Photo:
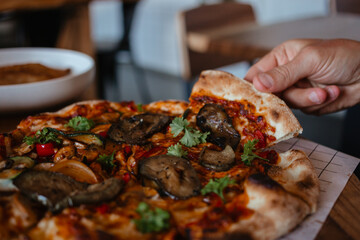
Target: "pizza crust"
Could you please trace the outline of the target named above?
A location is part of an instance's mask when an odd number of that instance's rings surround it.
[[[47,112],[42,114],[51,115],[68,115],[69,112],[76,106],[81,105],[85,105],[89,107],[90,108],[98,104],[103,103],[109,103],[110,107],[111,107],[114,109],[118,109],[119,107],[118,103],[104,100],[85,100],[87,101],[82,101],[74,103],[63,108],[55,112]]]
[[[319,181],[315,170],[310,161],[304,152],[299,150],[291,150],[284,153],[278,154],[281,160],[276,166],[272,166],[267,172],[268,176],[277,182],[287,191],[297,196],[305,201],[310,207],[312,213],[316,212],[320,192]]]
[[[271,144],[274,144],[289,139],[296,136],[302,132],[302,128],[293,113],[281,99],[270,93],[264,93],[255,89],[252,84],[229,73],[221,71],[208,70],[202,72],[192,91],[191,96],[196,95],[214,96],[231,101],[238,101],[245,100],[256,106],[256,113],[264,116],[268,123],[276,129],[274,136],[277,140]]]
[[[306,216],[316,211],[319,197],[319,181],[315,171],[305,153],[298,150],[292,150],[279,154],[280,162],[275,166],[272,165],[266,172],[266,174],[258,173],[249,176],[244,183],[244,192],[249,199],[246,208],[254,211],[252,215],[233,224],[224,232],[220,232],[211,233],[203,232],[205,238],[210,237],[213,239],[245,239],[268,240],[276,239],[290,232],[299,224],[304,220]]]
[[[145,106],[145,110],[152,112],[158,112],[167,113],[173,115],[181,115],[185,112],[188,107],[189,103],[184,101],[178,100],[161,100],[163,101],[158,101],[150,103],[149,104]]]
[[[301,222],[310,212],[310,208],[304,201],[288,192],[280,185],[267,176],[262,174],[253,174],[245,181],[244,188],[249,198],[249,202],[246,207],[255,211],[255,212],[250,218],[239,222],[240,223],[232,225],[230,232],[237,232],[248,229],[252,229],[249,233],[253,239],[260,239],[264,240],[271,239],[275,239],[289,232]]]

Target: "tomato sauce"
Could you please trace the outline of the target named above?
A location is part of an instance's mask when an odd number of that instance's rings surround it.
[[[194,96],[191,100],[191,105],[197,108],[201,108],[204,104],[218,104],[224,107],[226,112],[230,118],[234,119],[246,119],[247,123],[245,127],[241,133],[242,135],[242,143],[255,139],[259,140],[256,146],[257,149],[266,147],[270,143],[275,141],[277,139],[275,137],[268,134],[269,133],[275,133],[275,128],[269,125],[266,121],[264,117],[260,115],[255,113],[256,109],[254,105],[244,100],[240,102],[238,101],[230,101],[209,96]],[[237,123],[233,119],[233,125],[240,125],[246,123],[243,121]]]

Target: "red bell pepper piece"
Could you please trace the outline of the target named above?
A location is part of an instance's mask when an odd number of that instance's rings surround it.
[[[54,146],[52,142],[48,142],[50,143],[41,144],[37,143],[36,146],[36,150],[39,157],[44,157],[53,155],[55,153],[54,150]]]
[[[129,173],[125,173],[122,178],[125,183],[128,183],[130,181],[130,177],[131,178]]]
[[[109,212],[110,208],[108,204],[105,203],[101,205],[97,207],[96,206],[96,211],[101,214],[104,214]]]
[[[97,133],[104,138],[108,137],[107,136],[107,131],[104,131]]]

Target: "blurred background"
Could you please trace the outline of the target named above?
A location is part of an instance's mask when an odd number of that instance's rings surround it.
[[[26,6],[17,10],[12,9],[11,3],[22,0],[0,2],[0,48],[32,46],[69,48],[82,51],[94,57],[97,63],[97,83],[96,90],[99,98],[115,101],[133,100],[137,103],[144,103],[164,99],[187,99],[193,83],[201,69],[213,68],[225,70],[243,78],[249,67],[274,44],[281,43],[283,39],[270,39],[280,35],[276,29],[266,33],[266,26],[305,19],[322,18],[336,15],[339,10],[356,15],[357,1],[307,0],[250,0],[238,1],[240,6],[211,9],[199,9],[205,5],[219,4],[223,1],[187,0],[120,0],[83,0],[69,1],[53,0],[51,6],[41,7],[41,0],[36,6],[29,6],[23,1]],[[319,117],[307,115],[294,111],[304,129],[304,137],[332,148],[345,151],[354,155],[359,153],[351,152],[344,148],[344,137],[349,138],[345,129],[346,111]],[[220,56],[213,52],[200,54],[193,49],[207,50],[216,49],[217,45],[211,45],[201,34],[205,33],[217,40],[220,35],[231,36],[235,34],[232,30],[231,22],[239,21],[236,30],[238,35],[254,27],[263,29],[269,38],[268,42],[261,37],[264,42],[257,50],[246,46],[254,41],[250,37],[244,46],[245,51],[239,52],[234,56]],[[199,33],[193,35],[194,49],[189,48],[188,35],[191,31]],[[347,23],[349,32],[360,32],[360,27],[352,28],[352,17]],[[330,32],[335,36],[342,37],[336,31],[346,29],[335,25]],[[215,15],[219,18],[212,21],[214,28],[210,29],[209,18]],[[289,30],[289,38],[296,36],[297,30],[293,28]],[[232,53],[233,47],[225,45],[225,51]],[[219,25],[222,21],[220,14],[226,16],[223,27]],[[63,22],[64,18],[70,18],[65,28]],[[250,54],[250,57],[243,57],[242,53]],[[350,131],[359,131],[359,126]],[[358,145],[358,138],[352,140]],[[286,30],[282,35],[287,38]],[[68,38],[73,38],[70,45]],[[345,9],[346,4],[352,6]],[[75,5],[78,11],[73,11]],[[312,28],[311,23],[306,28]],[[337,3],[343,2],[344,6]]]

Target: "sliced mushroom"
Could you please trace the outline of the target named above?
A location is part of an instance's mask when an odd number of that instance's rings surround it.
[[[103,202],[112,200],[119,194],[123,187],[124,183],[120,179],[114,178],[110,178],[101,183],[90,185],[86,190],[82,191],[77,191],[72,193],[68,196],[56,204],[52,211],[58,211],[63,209],[63,208],[81,205],[82,204],[97,204]]]
[[[14,185],[23,193],[30,198],[39,202],[48,207],[53,207],[56,203],[60,201],[75,191],[85,190],[87,188],[88,184],[78,182],[70,177],[60,173],[55,172],[43,171],[30,170],[22,173],[13,181]]]
[[[230,145],[235,151],[240,141],[240,135],[233,127],[231,119],[228,115],[223,107],[219,105],[215,104],[205,104],[200,110],[196,117],[196,122],[200,129],[204,132],[210,131],[210,135],[208,136],[207,140],[223,148],[227,145]]]
[[[206,147],[204,148],[200,154],[200,164],[205,167],[216,171],[226,171],[230,169],[235,163],[235,153],[233,149],[228,145],[227,145],[224,150],[220,151],[211,150]]]
[[[117,123],[111,126],[108,132],[108,136],[113,140],[119,142],[125,142],[131,144],[135,144],[142,145],[146,143],[146,139],[153,135],[155,133],[160,131],[165,128],[168,124],[170,120],[169,116],[163,115],[161,114],[145,113],[143,114],[135,115],[133,117],[121,120]]]
[[[200,181],[195,170],[190,163],[186,160],[182,158],[174,156],[166,155],[160,155],[141,160],[139,164],[139,172],[143,179],[143,183],[148,186],[156,188],[159,192],[175,198],[183,199],[199,194],[201,187]]]
[[[19,177],[14,180],[14,183],[19,189],[23,193],[28,197],[39,202],[54,212],[57,212],[67,207],[76,206],[83,204],[97,204],[105,201],[109,201],[115,198],[119,194],[123,187],[123,181],[115,178],[108,179],[101,183],[90,185],[79,182],[63,174],[54,172],[42,171],[28,171],[21,174]]]

